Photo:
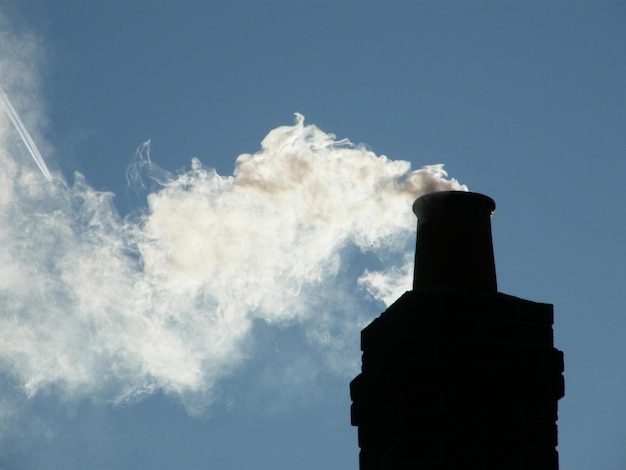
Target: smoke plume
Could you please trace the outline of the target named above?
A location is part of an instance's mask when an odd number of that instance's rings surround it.
[[[242,366],[253,353],[255,331],[265,328],[299,328],[304,338],[302,349],[318,356],[328,372],[348,376],[354,373],[354,351],[346,349],[346,337],[355,338],[366,319],[345,300],[358,295],[388,302],[410,287],[410,263],[405,256],[415,248],[409,242],[416,226],[410,203],[423,192],[466,188],[447,176],[440,164],[412,171],[408,162],[391,160],[320,130],[298,114],[294,124],[269,131],[257,152],[238,156],[232,176],[223,176],[194,157],[189,171],[171,174],[150,161],[150,142],[141,145],[126,174],[131,187],[150,189],[143,209],[124,217],[116,211],[111,193],[95,190],[79,172],[70,183],[57,171],[48,172],[27,129],[32,120],[20,120],[19,114],[31,111],[23,95],[11,96],[12,84],[3,84],[16,108],[0,117],[0,247],[0,371],[28,398],[47,390],[66,398],[87,397],[119,403],[135,400],[158,391],[180,398],[191,411],[202,409],[215,398],[215,385]],[[375,264],[357,273],[350,262],[363,254]],[[389,269],[376,272],[376,260],[383,260]],[[24,135],[33,144],[24,150]]]
[[[243,345],[255,320],[277,325],[310,321],[317,288],[340,273],[344,250],[351,247],[380,256],[385,252],[406,250],[406,242],[416,224],[409,205],[421,192],[460,187],[454,180],[446,180],[441,165],[412,171],[408,162],[393,161],[328,135],[298,116],[295,125],[276,128],[262,141],[260,152],[238,156],[233,176],[221,176],[193,158],[190,171],[158,181],[159,189],[149,194],[143,215],[122,219],[113,206],[111,193],[95,191],[78,173],[70,186],[57,173],[49,184],[41,174],[14,161],[9,153],[3,150],[0,163],[1,213],[0,295],[4,306],[0,329],[13,334],[0,336],[0,357],[4,367],[30,396],[49,385],[70,394],[112,392],[114,400],[123,400],[159,389],[174,394],[209,392],[214,383],[241,363]],[[388,283],[408,289],[408,273],[400,276],[395,272],[365,273],[360,282],[379,298],[389,298]],[[141,147],[129,174],[138,185],[155,174],[165,175],[150,161],[148,144]]]

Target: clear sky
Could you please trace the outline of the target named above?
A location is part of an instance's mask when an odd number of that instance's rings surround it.
[[[406,1],[294,1],[4,0],[0,7],[0,84],[51,171],[52,182],[39,170],[6,112],[0,118],[0,242],[0,469],[357,469],[358,439],[349,422],[349,381],[359,372],[359,330],[385,308],[385,287],[396,280],[401,291],[406,255],[412,256],[415,218],[410,211],[411,199],[434,184],[456,187],[436,168],[411,174],[426,165],[444,164],[449,177],[495,199],[498,208],[492,219],[499,291],[555,306],[555,345],[565,352],[566,395],[559,403],[559,453],[563,470],[626,469],[626,296],[624,266],[626,254],[626,3],[619,1]]]

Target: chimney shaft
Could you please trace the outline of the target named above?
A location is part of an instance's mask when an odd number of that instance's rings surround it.
[[[490,218],[495,209],[495,202],[490,198],[482,194],[457,191],[446,191],[426,194],[415,201],[412,209],[418,218],[418,229],[413,288],[447,288],[472,291],[497,292],[497,287]]]

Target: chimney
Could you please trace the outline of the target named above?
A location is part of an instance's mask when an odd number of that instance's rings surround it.
[[[553,347],[553,305],[529,301],[499,293],[497,289],[490,220],[496,204],[489,197],[475,193],[448,191],[427,194],[416,200],[413,209],[419,219],[413,290],[406,293],[361,332],[362,371],[351,383],[351,421],[358,429],[360,470],[426,469],[535,470],[557,470],[557,402],[564,395],[563,353]]]

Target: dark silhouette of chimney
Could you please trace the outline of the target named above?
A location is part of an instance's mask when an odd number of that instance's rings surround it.
[[[497,292],[490,219],[496,203],[482,194],[452,191],[427,194],[416,200],[413,207],[418,223],[414,286],[361,332],[362,371],[350,384],[352,402],[351,421],[358,429],[361,470],[419,469],[492,470],[558,470],[557,437],[557,402],[564,394],[563,353],[553,347],[553,305],[524,300]]]

